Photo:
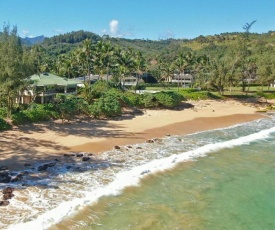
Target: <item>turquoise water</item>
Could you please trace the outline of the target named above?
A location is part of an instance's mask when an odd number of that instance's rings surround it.
[[[263,120],[229,128],[199,133],[193,135],[173,137],[169,138],[170,145],[161,148],[155,147],[150,154],[157,150],[182,155],[183,150],[192,151],[196,154],[197,148],[208,146],[208,151],[198,157],[188,161],[178,163],[171,169],[155,174],[150,174],[143,179],[138,187],[128,187],[119,195],[102,197],[95,205],[88,206],[81,210],[74,216],[65,220],[51,229],[117,229],[121,230],[132,229],[203,229],[207,230],[220,229],[247,229],[251,230],[266,229],[275,229],[275,138],[274,119],[263,119]],[[211,146],[214,142],[218,145]],[[197,147],[194,149],[194,142]]]
[[[29,176],[25,176],[24,186],[20,183],[13,183],[16,193],[9,206],[1,208],[0,229],[21,229],[84,230],[88,229],[103,230],[115,229],[120,230],[169,229],[188,229],[192,230],[201,229],[209,230],[222,229],[262,229],[275,229],[275,123],[275,115],[263,119],[226,128],[203,132],[182,136],[171,136],[156,140],[153,144],[145,143],[106,152],[90,162],[83,162],[76,157],[73,164],[62,161],[58,162],[44,174],[40,174],[36,169],[29,169]]]

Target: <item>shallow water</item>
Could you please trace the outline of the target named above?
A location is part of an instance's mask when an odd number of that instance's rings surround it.
[[[272,213],[275,213],[274,158],[275,121],[274,117],[228,128],[198,133],[185,136],[173,136],[158,140],[152,144],[142,144],[120,150],[106,152],[98,162],[69,164],[65,165],[57,164],[43,180],[40,174],[37,180],[28,181],[29,186],[15,185],[17,189],[16,195],[6,212],[1,208],[1,215],[0,228],[27,229],[94,229],[271,229],[275,228]],[[139,187],[128,187],[137,185],[142,177],[146,177]],[[32,170],[33,175],[38,172]],[[53,224],[62,221],[57,225]]]
[[[275,221],[274,217],[275,209],[275,134],[266,139],[254,142],[248,145],[225,149],[211,153],[207,157],[191,162],[187,162],[180,164],[172,170],[148,177],[136,188],[128,188],[119,196],[101,198],[97,204],[86,209],[73,218],[57,226],[53,229],[174,229],[204,229],[208,230],[215,229],[275,229]]]

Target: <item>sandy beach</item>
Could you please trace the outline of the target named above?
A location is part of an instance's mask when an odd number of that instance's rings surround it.
[[[62,124],[57,121],[48,122],[41,124],[34,124],[16,127],[11,130],[0,133],[0,166],[7,166],[11,169],[23,169],[25,163],[43,162],[57,158],[68,152],[86,152],[95,154],[99,154],[104,151],[112,149],[115,145],[122,146],[145,142],[150,139],[156,138],[160,138],[166,135],[186,134],[206,130],[225,127],[240,123],[262,118],[264,115],[256,113],[257,107],[231,100],[219,101],[206,100],[197,102],[185,102],[194,107],[191,108],[183,108],[176,110],[144,110],[143,114],[137,115],[126,114],[119,118],[108,120],[95,120],[87,118],[80,119],[69,123]]]

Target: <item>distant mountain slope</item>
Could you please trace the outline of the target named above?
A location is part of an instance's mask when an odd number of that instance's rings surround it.
[[[199,36],[193,39],[172,39],[160,40],[138,39],[115,38],[104,35],[102,37],[94,33],[81,30],[54,36],[49,38],[42,36],[34,38],[26,38],[22,39],[23,43],[27,45],[31,45],[39,43],[44,47],[47,56],[49,56],[52,60],[56,59],[58,55],[67,53],[73,50],[81,44],[86,38],[90,39],[95,43],[102,39],[110,41],[113,46],[118,46],[122,48],[130,48],[136,51],[141,51],[148,61],[157,59],[158,57],[171,62],[180,51],[192,51],[200,55],[214,56],[228,54],[234,49],[237,49],[240,39],[244,34],[239,32],[231,33],[227,33],[205,36]],[[254,33],[250,33],[250,49],[255,50],[261,49],[271,53],[275,48],[275,31],[270,31],[267,33],[260,34]]]
[[[81,30],[79,31],[75,31],[68,33],[64,34],[56,35],[50,38],[46,38],[44,41],[44,45],[49,45],[59,43],[64,43],[75,44],[81,42],[86,39],[90,39],[94,41],[97,41],[101,39],[102,38],[98,35],[94,33],[86,31]]]
[[[39,44],[44,43],[42,42],[46,39],[45,38],[42,34],[41,36],[33,37],[29,37],[21,38],[21,40],[22,44],[29,45]]]

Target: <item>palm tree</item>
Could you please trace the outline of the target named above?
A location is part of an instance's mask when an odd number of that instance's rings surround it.
[[[174,67],[171,63],[165,62],[161,60],[159,60],[159,68],[161,75],[160,80],[163,80],[168,83],[171,83],[174,72]]]
[[[87,74],[86,70],[87,68],[85,66],[85,61],[86,59],[85,54],[86,53],[82,52],[82,48],[79,48],[75,50],[74,54],[76,58],[77,68],[77,72],[79,75],[83,75],[84,77],[84,83],[85,81],[85,77]]]
[[[141,52],[139,52],[135,54],[133,63],[134,65],[134,69],[137,73],[138,74],[137,81],[135,88],[135,92],[137,90],[139,83],[140,78],[144,71],[145,71],[146,67],[146,61],[144,57],[143,57]]]
[[[125,78],[133,69],[134,61],[133,52],[131,49],[123,50],[119,48],[116,48],[115,53],[116,59],[116,63],[117,61],[116,67],[118,70],[119,76],[120,86],[124,87]],[[123,84],[120,83],[123,82]]]
[[[206,83],[207,79],[206,80],[206,75],[209,74],[209,66],[210,64],[209,57],[205,55],[203,55],[195,58],[193,64],[194,64],[193,68],[194,72],[192,73],[196,75],[196,82],[197,82],[199,87],[201,88],[203,83]]]
[[[229,65],[227,61],[222,59],[222,57],[218,57],[218,58],[213,60],[211,64],[211,78],[209,84],[210,82],[211,86],[216,88],[221,95],[222,95],[224,91],[224,87],[226,86],[228,73],[230,69]]]
[[[185,57],[184,53],[180,53],[177,57],[174,63],[174,66],[177,68],[179,76],[178,81],[178,92],[179,90],[179,82],[180,74],[183,73],[184,73],[184,71],[188,64]],[[182,82],[182,79],[181,80]],[[185,85],[185,82],[184,83]]]
[[[107,81],[110,79],[108,79],[110,72],[110,68],[112,67],[113,63],[114,49],[110,44],[110,42],[106,42],[104,43],[103,44],[102,49],[102,53],[101,53],[104,64],[105,69],[106,67]]]
[[[105,67],[104,50],[104,44],[102,40],[100,41],[98,41],[95,47],[94,53],[92,57],[94,65],[94,69],[95,73],[99,74],[101,80],[105,72]]]
[[[88,75],[89,79],[89,86],[90,84],[90,79],[92,64],[92,56],[94,51],[93,48],[92,41],[89,39],[85,39],[83,42],[82,50],[83,56],[82,56],[84,60],[84,67],[86,70],[86,74]]]

